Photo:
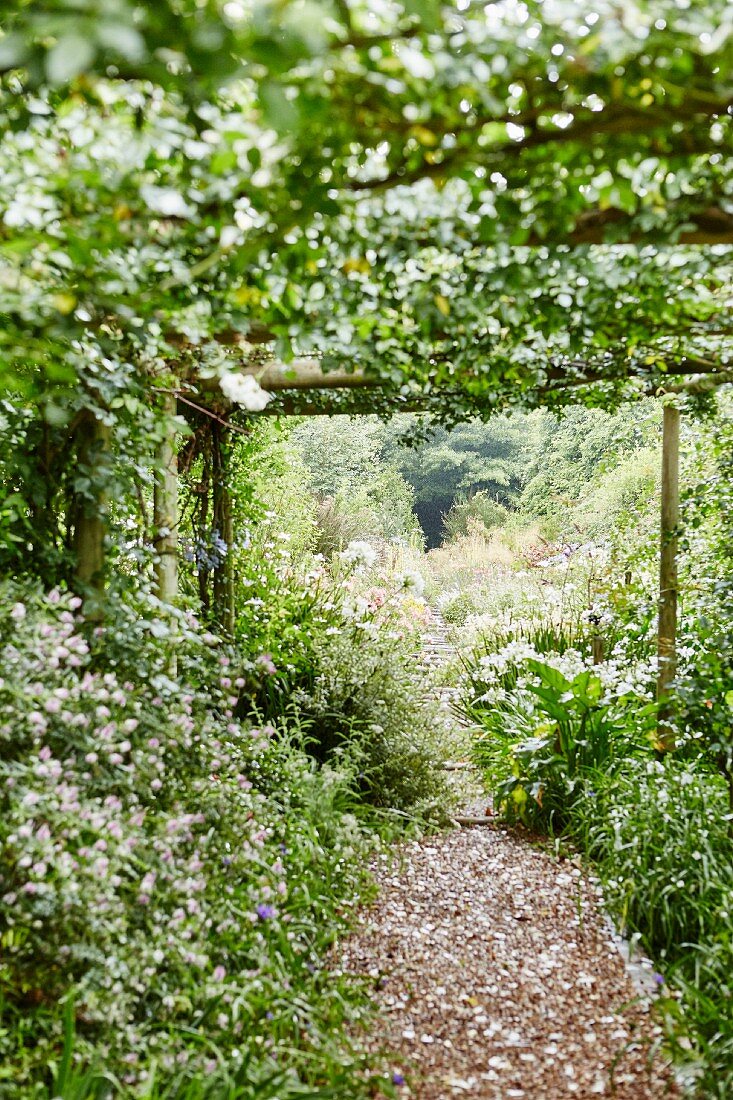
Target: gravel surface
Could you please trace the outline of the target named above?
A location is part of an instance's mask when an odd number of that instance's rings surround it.
[[[373,982],[380,1013],[378,1024],[363,1042],[374,1055],[375,1068],[390,1069],[401,1096],[429,1100],[458,1097],[504,1100],[523,1097],[541,1100],[606,1096],[624,1100],[679,1096],[669,1069],[655,1048],[661,1034],[631,981],[601,913],[596,893],[572,861],[563,861],[518,836],[494,826],[457,830],[404,845],[397,860],[383,859],[375,871],[381,889],[377,903],[363,913],[360,929],[339,948],[335,962],[340,969],[366,976]]]

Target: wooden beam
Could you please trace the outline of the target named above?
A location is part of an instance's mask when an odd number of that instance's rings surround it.
[[[560,238],[555,237],[551,240],[534,235],[526,242],[528,246],[535,247],[561,244],[575,246],[594,244],[618,244],[659,243],[662,230],[656,231],[642,230],[634,226],[633,216],[624,211],[614,208],[602,210],[591,210],[581,215],[571,230]],[[733,214],[713,206],[692,214],[687,218],[687,228],[681,229],[676,238],[676,243],[686,245],[733,244]]]

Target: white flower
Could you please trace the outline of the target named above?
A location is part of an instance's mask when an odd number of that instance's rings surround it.
[[[433,62],[419,50],[413,47],[408,47],[402,46],[399,52],[399,58],[407,72],[411,75],[417,78],[430,80],[435,74],[435,68]]]
[[[422,597],[425,590],[425,581],[419,571],[415,570],[406,570],[401,578],[400,587],[413,593],[418,597]]]
[[[220,235],[220,247],[224,250],[229,250],[241,242],[242,236],[240,231],[237,226],[227,225],[222,228]]]
[[[196,213],[196,209],[186,201],[181,193],[172,188],[162,187],[151,185],[142,185],[141,190],[141,195],[149,209],[162,215],[170,217],[190,218]]]
[[[339,555],[341,560],[347,564],[352,565],[356,568],[364,568],[369,569],[375,562],[377,557],[377,553],[370,543],[362,540],[354,540],[349,543],[344,551]]]
[[[253,376],[235,372],[225,372],[220,379],[220,387],[225,396],[234,403],[240,405],[250,411],[261,411],[267,406],[273,395],[265,391]]]
[[[22,621],[26,616],[26,608],[24,604],[19,602],[19,603],[14,604],[10,612],[10,617],[16,621]]]

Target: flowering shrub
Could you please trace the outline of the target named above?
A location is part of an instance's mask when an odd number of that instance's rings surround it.
[[[313,949],[337,927],[336,907],[359,887],[358,855],[370,842],[352,812],[349,773],[321,770],[268,729],[241,723],[233,715],[242,683],[230,677],[231,655],[191,634],[178,651],[180,683],[161,673],[142,685],[99,664],[78,614],[78,600],[52,591],[47,597],[11,595],[1,619],[0,740],[0,894],[2,898],[0,989],[5,1027],[0,1038],[0,1072],[25,1096],[59,1062],[62,1003],[72,1005],[76,1058],[116,1076],[123,1091],[141,1088],[157,1063],[159,1080],[212,1078],[251,1063],[255,1076],[282,1044],[291,1049],[308,1017],[314,1027],[322,994],[304,964],[313,965]],[[286,989],[298,976],[299,1008],[291,1006]],[[288,779],[281,789],[267,779],[273,772]],[[186,689],[187,671],[195,672],[196,682]]]
[[[317,557],[306,570],[296,570],[274,534],[266,540],[243,582],[245,597],[240,603],[237,624],[237,654],[226,677],[236,693],[235,714],[262,723],[283,723],[305,733],[305,746],[321,762],[346,755],[357,771],[359,796],[371,803],[417,814],[444,815],[449,798],[440,774],[439,732],[445,719],[426,701],[422,670],[414,663],[420,634],[429,620],[429,608],[419,594],[421,578],[415,569],[401,569],[395,577],[374,577],[375,552],[368,542],[354,542],[329,568]]]
[[[422,670],[417,667],[409,647],[397,632],[359,630],[373,623],[368,619],[358,621],[349,629],[322,638],[316,649],[316,674],[309,689],[296,690],[293,697],[300,721],[312,742],[312,749],[320,759],[342,757],[354,761],[361,796],[377,806],[394,808],[423,816],[445,818],[452,801],[440,769],[442,736],[448,720],[436,702],[426,698]]]

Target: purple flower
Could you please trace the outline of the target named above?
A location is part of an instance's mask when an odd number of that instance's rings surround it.
[[[392,1083],[397,1086],[401,1086],[405,1084],[405,1079],[402,1073],[398,1072],[394,1072],[392,1076]]]
[[[266,904],[261,904],[257,906],[256,912],[259,918],[264,921],[276,917],[276,910],[274,906]]]
[[[665,982],[664,977],[659,973],[654,973],[653,978],[654,982],[659,986],[662,986]]]

